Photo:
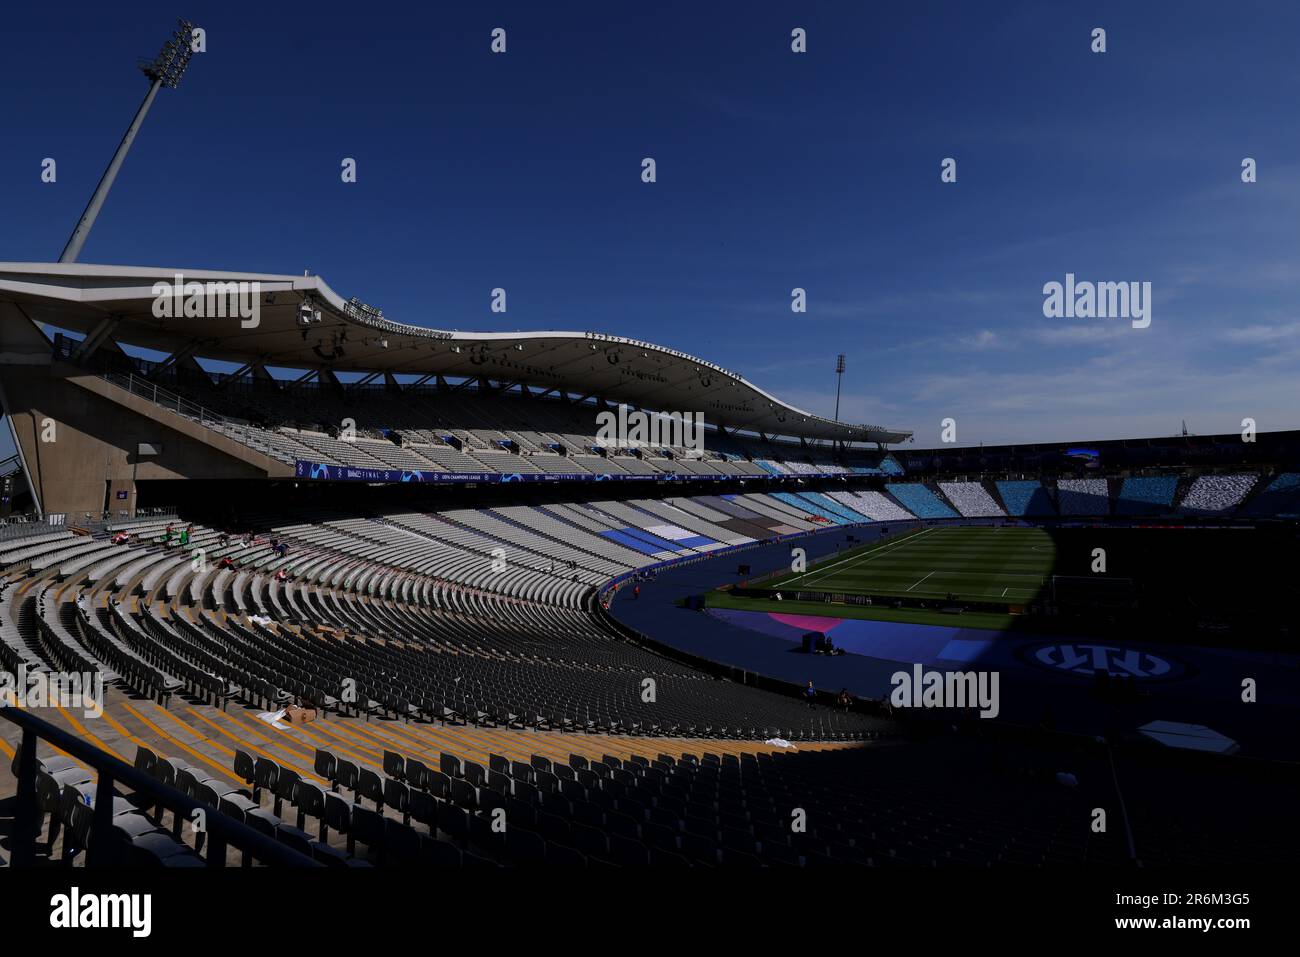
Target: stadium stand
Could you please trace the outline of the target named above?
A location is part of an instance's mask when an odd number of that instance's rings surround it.
[[[1162,475],[1158,476],[1131,476],[1125,477],[1115,501],[1115,515],[1150,515],[1166,513],[1171,510],[1178,485],[1178,477],[1174,475]]]
[[[916,518],[912,514],[895,503],[879,492],[867,490],[854,492],[830,492],[830,497],[847,505],[857,512],[876,522],[905,521]]]
[[[850,524],[852,520],[846,517],[840,509],[818,503],[805,496],[796,493],[784,492],[774,492],[770,497],[794,510],[805,518],[813,520],[811,524],[820,524],[829,523],[837,525]]]
[[[94,530],[53,530],[0,541],[0,658],[5,667],[101,669],[109,679],[104,730],[96,726],[87,739],[274,841],[328,866],[552,864],[874,865],[1122,863],[1123,844],[1066,824],[1085,796],[996,775],[958,738],[881,749],[853,746],[899,734],[894,720],[805,706],[793,699],[726,681],[620,638],[596,614],[597,586],[667,558],[699,559],[716,549],[852,521],[902,522],[914,518],[878,490],[755,493],[351,513],[322,508],[248,515],[245,529],[225,539],[216,527],[194,524],[188,548],[176,546],[174,519],[129,522]],[[153,806],[138,807],[121,794],[119,852],[133,860],[187,867],[206,851]],[[41,833],[54,855],[76,861],[85,852],[86,814],[75,800],[49,801]],[[1143,819],[1144,848],[1152,860],[1202,859],[1184,824]],[[45,753],[41,785],[51,796],[67,785],[94,800],[93,786]],[[1239,502],[1250,485],[1203,475],[1194,502]],[[970,517],[988,509],[982,484],[944,482],[939,488]],[[329,716],[326,722],[265,726],[254,716],[300,705]],[[925,513],[943,503],[922,483],[895,483],[887,488]],[[788,834],[786,806],[795,796],[820,816],[806,835]],[[1224,860],[1275,860],[1267,841],[1236,839]],[[1037,482],[997,487],[1004,501],[1032,502]],[[1300,487],[1295,473],[1284,473],[1261,492],[1288,495]],[[495,808],[506,808],[513,826],[505,836],[486,825]],[[658,704],[644,703],[638,690],[647,676],[657,682]],[[1001,761],[1036,761],[1030,751],[1000,747]],[[795,754],[761,743],[776,736],[803,743]],[[1029,818],[999,812],[1027,800],[1035,807]],[[1071,494],[1102,493],[1095,480],[1081,489],[1061,482]],[[1088,769],[1095,755],[1075,755],[1073,770]]]
[[[850,523],[859,523],[870,520],[865,516],[848,505],[834,498],[818,492],[800,492],[798,496],[821,509],[824,514],[836,515]]]
[[[1180,512],[1195,515],[1219,515],[1230,511],[1243,501],[1258,481],[1258,474],[1239,474],[1212,474],[1200,476],[1194,480],[1184,495],[1179,505]]]
[[[886,486],[886,491],[918,518],[927,519],[958,518],[958,514],[940,500],[931,489],[920,483],[904,483],[894,482]]]
[[[1061,479],[1057,481],[1057,502],[1060,516],[1097,516],[1110,514],[1109,485],[1105,478],[1093,478],[1091,479]]]
[[[1270,482],[1243,507],[1242,514],[1248,517],[1259,518],[1279,518],[1294,519],[1300,516],[1300,472],[1283,472],[1273,477]]]
[[[1048,492],[1041,482],[1032,480],[999,480],[995,483],[1008,515],[1019,517],[1050,517],[1056,514]]]
[[[978,482],[938,482],[939,488],[963,517],[1000,517],[1006,514],[997,504],[984,486]]]

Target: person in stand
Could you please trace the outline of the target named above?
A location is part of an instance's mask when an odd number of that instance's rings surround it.
[[[849,711],[853,702],[853,696],[847,690],[847,688],[842,688],[837,697],[837,705],[845,712]]]
[[[803,697],[808,708],[815,708],[816,692],[813,681],[809,680],[803,692]]]
[[[275,573],[275,581],[281,583],[287,581],[288,577],[286,570],[282,568]]]
[[[633,596],[634,600],[639,599],[640,591],[639,585],[635,585],[633,591]]]

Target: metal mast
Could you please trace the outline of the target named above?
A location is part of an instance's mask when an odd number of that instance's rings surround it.
[[[127,130],[60,257],[59,262],[68,263],[76,261],[131,146],[160,88],[176,88],[193,54],[193,25],[181,19],[176,31],[153,61],[142,64],[140,68],[150,81],[150,88]]]
[[[838,354],[835,372],[837,376],[837,393],[835,411],[835,422],[839,421],[840,394],[843,374],[845,370],[845,354]]]

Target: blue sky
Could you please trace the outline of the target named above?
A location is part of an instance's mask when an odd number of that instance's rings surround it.
[[[208,30],[208,52],[197,55],[179,90],[160,95],[81,261],[321,274],[337,291],[381,306],[389,318],[445,329],[593,329],[657,342],[716,361],[808,411],[832,413],[835,353],[848,354],[842,417],[917,430],[917,445],[937,445],[941,418],[956,418],[959,443],[1074,440],[1194,432],[1236,431],[1248,415],[1264,430],[1300,427],[1300,92],[1300,7],[1274,3],[919,3],[669,2],[603,3],[304,4],[170,3],[19,5],[8,10],[0,47],[0,260],[55,260],[145,88],[135,58],[153,56],[180,12]],[[1152,324],[1044,318],[1042,285],[1070,272],[1085,280],[1152,282]],[[509,295],[505,317],[489,312],[489,292],[500,285]],[[809,53],[790,52],[791,28],[807,28]],[[792,287],[808,290],[808,314],[790,313]],[[341,158],[357,158],[358,183],[340,182]],[[489,32],[506,28],[508,53],[491,55]],[[40,183],[42,158],[58,160],[58,183]],[[1107,29],[1107,53],[1089,52],[1092,27]],[[957,159],[957,183],[940,183],[942,158]],[[1258,161],[1258,183],[1241,183],[1242,158]],[[658,162],[658,183],[639,181],[645,156]]]

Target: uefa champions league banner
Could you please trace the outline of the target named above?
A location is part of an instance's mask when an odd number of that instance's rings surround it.
[[[333,481],[360,481],[374,483],[479,483],[636,480],[645,481],[713,481],[777,477],[773,476],[699,475],[661,474],[651,475],[629,474],[549,473],[455,472],[389,469],[333,465],[297,460],[295,464],[296,478]]]

